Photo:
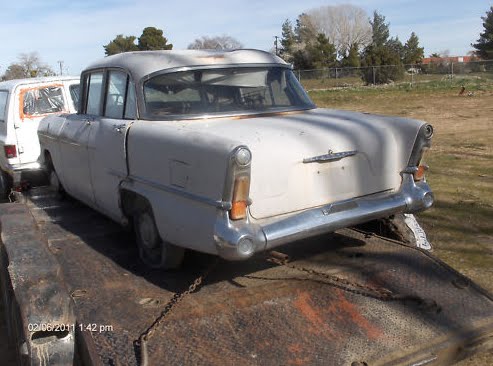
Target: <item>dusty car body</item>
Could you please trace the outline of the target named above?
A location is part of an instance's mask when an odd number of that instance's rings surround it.
[[[214,254],[232,260],[247,259],[255,253],[297,240],[399,213],[412,213],[428,209],[433,204],[433,195],[424,177],[423,153],[430,147],[433,128],[422,121],[316,108],[293,74],[290,66],[273,54],[255,50],[223,51],[158,51],[127,53],[108,57],[89,66],[81,75],[81,102],[78,114],[48,117],[41,121],[38,132],[44,163],[50,170],[52,184],[64,189],[71,195],[121,223],[133,222],[142,259],[153,266],[170,267],[178,265],[183,255],[183,248]]]
[[[46,116],[61,113],[75,113],[78,102],[79,77],[59,76],[50,77],[21,79],[0,82],[0,173],[0,195],[5,196],[10,189],[14,175],[27,170],[40,170],[40,165],[38,161],[40,150],[37,132],[39,121]]]

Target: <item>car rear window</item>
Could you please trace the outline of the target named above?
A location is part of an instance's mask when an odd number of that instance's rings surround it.
[[[6,91],[0,91],[0,122],[4,122],[5,120],[6,107],[8,98],[8,92]]]
[[[22,118],[27,117],[34,117],[54,113],[58,113],[64,111],[64,99],[62,90],[62,86],[55,86],[47,86],[22,90],[20,95],[22,108]]]
[[[204,69],[162,74],[153,77],[144,84],[144,94],[147,118],[152,119],[170,118],[199,115],[261,113],[313,108],[314,105],[290,69],[282,67],[232,67],[221,69]]]

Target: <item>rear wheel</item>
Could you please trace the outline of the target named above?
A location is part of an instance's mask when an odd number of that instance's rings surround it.
[[[12,180],[10,176],[7,173],[0,169],[0,199],[7,199],[10,193],[12,186]]]
[[[147,265],[153,268],[170,269],[178,268],[182,263],[184,255],[184,249],[171,244],[162,240],[157,229],[152,211],[148,204],[134,213],[133,220],[137,243],[141,260]]]

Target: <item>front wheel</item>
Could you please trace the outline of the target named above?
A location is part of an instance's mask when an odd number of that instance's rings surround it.
[[[184,255],[184,249],[171,244],[162,240],[156,226],[152,210],[148,206],[135,213],[133,219],[135,234],[141,260],[147,265],[152,268],[171,269],[178,268],[182,263]]]

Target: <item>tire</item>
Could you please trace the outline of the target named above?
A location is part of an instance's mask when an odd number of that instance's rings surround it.
[[[63,198],[65,194],[65,191],[60,181],[57,173],[55,169],[49,153],[47,153],[45,160],[46,160],[45,165],[49,183],[50,190],[54,192],[57,196],[59,198]]]
[[[8,199],[8,197],[10,193],[12,187],[11,178],[7,173],[0,169],[0,199],[4,200]]]
[[[165,269],[176,269],[182,265],[185,249],[171,244],[162,240],[156,226],[152,210],[148,204],[134,213],[133,218],[134,230],[140,258],[146,265],[152,268]]]

